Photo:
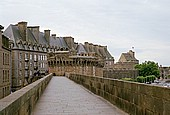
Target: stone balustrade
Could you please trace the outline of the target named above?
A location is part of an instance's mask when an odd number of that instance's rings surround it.
[[[125,81],[108,78],[96,77],[81,75],[76,74],[72,74],[68,75],[67,73],[68,78],[82,85],[94,93],[106,99],[110,102],[126,112],[132,115],[170,115],[170,89],[168,88],[150,85],[140,83],[132,82]]]
[[[50,81],[52,77],[52,74],[50,74],[40,79],[25,87],[15,92],[4,98],[0,100],[0,115],[30,115],[33,108],[43,92]]]

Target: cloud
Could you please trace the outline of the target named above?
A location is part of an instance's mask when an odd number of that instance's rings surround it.
[[[1,23],[6,27],[12,23],[14,24],[18,22],[23,20],[28,21],[30,25],[40,25],[40,29],[43,31],[44,27],[52,30],[52,33],[55,33],[59,36],[63,36],[70,35],[75,37],[75,41],[82,42],[88,41],[97,44],[108,45],[109,50],[114,57],[118,59],[122,52],[127,52],[133,46],[135,47],[136,55],[140,60],[152,60],[159,61],[160,64],[166,65],[170,65],[169,58],[170,58],[167,54],[170,50],[169,46],[170,42],[169,35],[170,37],[170,6],[169,8],[170,2],[169,0],[139,0],[141,1],[133,0],[107,0],[103,1],[95,0],[55,0],[6,0],[1,2],[0,7],[0,16],[4,18],[0,18]]]

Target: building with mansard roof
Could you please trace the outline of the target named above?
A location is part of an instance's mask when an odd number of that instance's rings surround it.
[[[59,75],[65,75],[66,72],[74,72],[82,74],[95,75],[102,75],[102,68],[108,68],[113,67],[114,59],[108,51],[106,46],[96,45],[86,42],[83,44],[75,42],[73,37],[69,36],[63,37],[57,37],[56,34],[51,34],[49,30],[44,30],[44,32],[40,32],[40,26],[28,26],[26,22],[19,22],[14,25],[10,24],[4,32],[4,35],[10,38],[10,46],[12,50],[12,92],[19,89],[34,81],[40,77],[40,75],[44,75],[48,72],[56,73],[54,74]]]
[[[39,78],[40,75],[44,75],[48,70],[47,57],[47,52],[49,49],[50,48],[48,44],[46,44],[47,39],[46,36],[41,37],[41,35],[39,31],[39,26],[29,27],[27,26],[27,22],[19,22],[18,24],[14,25],[10,24],[4,32],[4,35],[10,38],[10,46],[12,50],[12,91],[15,91],[25,86],[30,83]]]
[[[67,52],[63,52],[63,54],[61,54],[61,51],[57,51],[53,53],[52,52],[49,58],[48,57],[50,72],[55,73],[57,74],[55,75],[65,75],[65,73],[70,72],[72,72],[82,74],[98,76],[102,76],[103,74],[103,68],[108,68],[113,67],[114,62],[114,58],[112,57],[108,51],[106,46],[95,45],[91,43],[85,42],[84,44],[80,43],[79,44],[74,42],[74,38],[70,37],[64,37],[64,39],[68,47],[69,51]]]

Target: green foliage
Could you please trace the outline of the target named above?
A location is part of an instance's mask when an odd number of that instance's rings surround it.
[[[157,78],[156,77],[155,75],[151,75],[149,76],[144,77],[142,76],[138,76],[136,79],[137,82],[143,83],[150,82],[155,82],[153,81]]]
[[[168,75],[167,78],[170,78],[170,75]]]
[[[131,81],[136,81],[132,78],[123,78],[120,80]]]
[[[136,65],[135,68],[135,69],[139,70],[139,76],[144,76],[145,77],[151,75],[156,75],[154,76],[159,77],[160,73],[158,63],[156,63],[152,61],[145,61],[144,63]]]
[[[145,83],[145,77],[141,76],[138,76],[136,79],[136,81],[141,83]]]

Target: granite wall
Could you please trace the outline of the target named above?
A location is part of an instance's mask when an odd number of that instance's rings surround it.
[[[4,98],[0,100],[0,115],[30,115],[32,110],[34,107],[34,106],[40,97],[43,92],[50,81],[52,77],[52,74],[50,74],[40,79],[25,87],[15,92]]]
[[[82,85],[94,93],[104,98],[121,109],[128,113],[132,115],[170,115],[170,89],[168,88],[138,83],[112,79],[110,78],[95,77],[82,75],[74,74],[67,74],[68,77],[72,80]]]
[[[123,69],[113,69],[109,70],[104,70],[103,73],[103,77],[110,78],[118,79],[125,78],[136,78],[139,74],[138,75],[138,70]]]

